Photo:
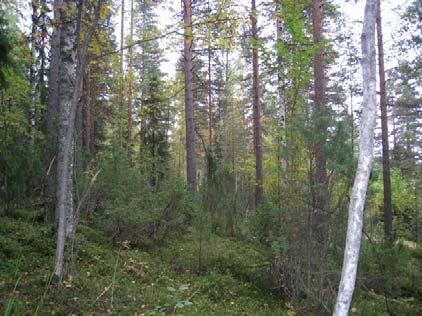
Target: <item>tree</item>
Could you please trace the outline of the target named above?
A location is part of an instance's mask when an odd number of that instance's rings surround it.
[[[386,238],[389,239],[392,233],[392,222],[393,216],[391,192],[390,160],[389,147],[388,121],[387,112],[387,102],[386,85],[384,61],[384,53],[382,29],[381,10],[381,0],[377,0],[377,15],[376,19],[377,39],[378,54],[379,74],[380,96],[381,120],[382,138],[382,154],[384,199],[384,233]]]
[[[59,131],[57,165],[57,175],[56,212],[58,219],[57,241],[54,273],[60,280],[66,274],[65,267],[65,245],[67,240],[74,238],[76,230],[76,218],[73,206],[73,197],[72,160],[73,134],[75,130],[75,121],[78,102],[80,97],[81,83],[84,73],[87,60],[87,51],[90,40],[96,28],[99,18],[102,0],[99,0],[96,8],[95,17],[78,52],[77,29],[77,4],[75,0],[68,0],[60,5],[60,16],[68,23],[63,23],[60,33],[60,48],[59,91],[58,95],[59,105]]]
[[[194,105],[192,83],[193,85],[193,65],[192,61],[193,51],[192,13],[192,0],[184,0],[183,3],[184,37],[184,56],[185,94],[185,113],[186,135],[186,170],[187,180],[191,193],[195,194],[197,190],[196,167],[195,140]]]
[[[128,73],[128,111],[127,115],[128,117],[127,136],[127,141],[128,159],[131,164],[132,162],[132,108],[134,79],[132,70],[133,60],[133,48],[134,47],[130,46],[129,50]],[[133,45],[132,44],[133,40],[134,18],[134,6],[133,0],[129,3],[131,4],[130,19],[130,32],[129,45]]]
[[[254,144],[255,166],[255,178],[256,182],[255,187],[255,207],[262,201],[263,195],[263,163],[262,140],[261,113],[259,79],[259,75],[258,38],[257,19],[256,0],[251,0],[251,15],[252,37],[252,52],[253,74],[253,93],[252,97],[253,101],[253,134]]]
[[[347,315],[350,307],[354,290],[358,264],[363,223],[363,212],[368,184],[373,162],[374,136],[374,131],[376,120],[376,67],[375,44],[375,30],[377,6],[377,0],[367,0],[365,8],[365,12],[363,28],[361,40],[362,53],[363,91],[363,109],[360,128],[359,151],[358,165],[357,168],[349,206],[349,214],[345,250],[341,278],[333,316],[339,316]]]
[[[57,168],[57,148],[58,120],[59,82],[60,48],[61,19],[60,6],[63,0],[55,0],[53,5],[54,17],[54,28],[51,40],[50,65],[49,76],[49,89],[47,107],[46,132],[47,143],[46,156],[47,183],[46,190],[45,199],[47,207],[46,218],[50,217],[53,218],[55,203]],[[55,221],[57,226],[57,216],[55,216]]]
[[[72,238],[75,232],[74,226],[73,209],[72,151],[74,120],[77,105],[73,104],[75,99],[79,97],[79,93],[75,98],[75,91],[79,85],[76,81],[76,52],[77,48],[76,33],[76,14],[77,6],[76,1],[69,0],[61,4],[59,9],[61,17],[66,22],[61,26],[60,37],[60,56],[59,58],[61,66],[58,73],[59,81],[58,95],[59,105],[59,129],[58,146],[57,169],[57,202],[56,211],[58,223],[55,269],[54,274],[61,279],[65,273],[64,268],[65,255],[64,252],[66,239]]]
[[[325,232],[326,228],[328,199],[328,182],[326,166],[326,157],[324,151],[324,147],[326,142],[327,132],[327,114],[325,89],[326,89],[324,65],[323,30],[323,14],[322,10],[323,0],[313,0],[313,38],[317,51],[314,57],[314,74],[315,78],[314,85],[315,100],[314,119],[314,123],[316,136],[315,147],[315,155],[316,171],[313,191],[315,195],[314,199],[317,217],[316,221],[318,236],[320,240],[324,239]]]

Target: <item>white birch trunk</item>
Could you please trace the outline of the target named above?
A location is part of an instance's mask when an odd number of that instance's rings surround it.
[[[361,62],[363,74],[363,109],[360,130],[358,166],[355,177],[349,208],[349,213],[347,233],[342,273],[338,294],[333,315],[338,316],[348,315],[354,291],[357,271],[360,248],[363,223],[363,212],[368,184],[373,161],[374,135],[376,116],[376,65],[375,42],[375,29],[377,4],[377,0],[367,0],[366,4],[363,28],[361,40],[362,56]]]

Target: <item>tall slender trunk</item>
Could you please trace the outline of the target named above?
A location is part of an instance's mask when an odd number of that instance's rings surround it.
[[[92,136],[92,103],[91,96],[92,90],[90,79],[90,67],[88,66],[85,75],[84,73],[83,84],[84,91],[83,94],[84,103],[83,112],[83,144],[84,152],[88,158],[92,157],[93,152],[92,151],[91,134]]]
[[[44,106],[47,102],[47,93],[45,84],[46,66],[46,50],[45,52],[47,38],[48,34],[47,29],[47,5],[46,0],[40,0],[40,30],[41,34],[39,52],[40,63],[39,76],[39,87],[40,103]]]
[[[212,58],[211,49],[211,35],[212,37],[211,29],[211,25],[207,23],[208,39],[208,50],[207,48],[208,56],[208,138],[210,150],[211,150],[212,146],[213,131],[212,110],[212,79],[211,56]],[[211,12],[210,1],[208,0],[208,11],[211,16]]]
[[[315,218],[314,223],[316,230],[314,234],[317,240],[322,245],[322,250],[320,255],[318,297],[318,306],[317,313],[319,316],[322,312],[322,307],[327,259],[328,250],[327,246],[328,240],[328,180],[326,166],[326,157],[324,151],[327,134],[327,117],[325,70],[323,40],[323,0],[313,0],[313,39],[317,49],[314,59],[314,74],[315,78],[314,85],[315,100],[314,119],[315,132],[316,136],[315,147],[315,154],[316,172],[314,184]]]
[[[263,195],[263,164],[262,141],[261,112],[259,80],[259,68],[258,45],[257,15],[256,4],[255,0],[251,0],[251,19],[252,31],[253,47],[252,52],[253,74],[253,134],[254,144],[255,166],[256,175],[255,196],[255,207],[262,201]]]
[[[349,214],[346,241],[341,279],[333,316],[347,316],[350,307],[355,286],[363,223],[363,212],[368,184],[373,162],[374,134],[377,107],[376,100],[376,63],[375,40],[375,28],[376,20],[377,0],[367,0],[365,8],[365,12],[363,28],[361,40],[362,52],[362,58],[361,62],[363,75],[363,109],[360,128],[359,151],[358,165],[349,206]]]
[[[213,134],[212,123],[213,125],[212,118],[212,83],[211,62],[211,51],[210,42],[208,45],[208,137],[210,150],[212,148],[213,140]]]
[[[132,164],[132,105],[133,95],[134,75],[132,71],[132,66],[133,52],[132,45],[129,49],[128,73],[128,114],[127,112],[128,118],[127,141],[128,159],[130,164]],[[134,13],[133,0],[131,0],[130,31],[130,44],[132,44],[133,38],[133,27]]]
[[[51,40],[51,51],[49,75],[49,90],[47,108],[46,136],[47,140],[46,143],[47,145],[46,160],[45,164],[47,172],[47,183],[45,197],[47,211],[46,212],[46,220],[55,217],[56,227],[58,219],[57,213],[54,217],[55,204],[57,172],[57,152],[58,119],[59,86],[60,52],[61,22],[60,7],[62,3],[62,0],[54,0],[54,28]]]
[[[88,45],[96,28],[98,23],[102,0],[98,0],[98,5],[96,8],[94,21],[87,32],[76,60],[77,47],[78,43],[77,38],[77,23],[75,14],[77,10],[76,0],[68,0],[61,5],[60,13],[67,22],[62,25],[60,36],[60,64],[59,79],[60,121],[57,166],[57,203],[58,227],[54,274],[61,280],[66,272],[64,267],[65,259],[65,244],[68,239],[73,239],[76,231],[76,222],[73,205],[72,158],[73,136],[75,129],[75,121],[82,80],[87,60]]]
[[[120,37],[120,88],[119,101],[118,122],[118,126],[119,130],[118,134],[120,147],[123,147],[123,114],[124,92],[124,56],[123,52],[124,42],[124,13],[125,1],[123,0],[121,2],[121,19],[120,24],[121,22]]]
[[[282,135],[280,141],[281,150],[285,150],[286,144],[286,135],[285,131],[286,127],[286,107],[284,103],[283,96],[283,73],[282,62],[283,62],[281,54],[277,54],[277,80],[278,88],[277,101],[280,111],[279,113],[280,117],[280,126],[282,130]],[[282,0],[276,0],[275,2],[277,15],[276,26],[276,36],[277,44],[282,44],[283,26],[283,21],[281,17],[282,4]],[[284,182],[286,175],[287,163],[285,157],[280,157],[279,166],[282,173],[282,177],[279,181],[281,186],[281,182]]]
[[[186,132],[186,159],[187,181],[191,192],[195,194],[197,190],[196,169],[195,140],[194,106],[193,93],[192,87],[193,81],[193,65],[192,61],[193,53],[193,43],[192,20],[192,0],[183,0],[184,37],[184,64],[185,86],[185,110]]]
[[[76,65],[77,61],[76,56],[77,47],[76,34],[77,24],[75,15],[77,6],[76,1],[65,1],[61,6],[60,13],[66,22],[61,26],[60,41],[60,59],[59,82],[59,91],[58,96],[60,101],[59,112],[59,117],[60,123],[58,145],[57,174],[57,204],[58,226],[56,251],[55,274],[61,279],[65,272],[64,270],[65,254],[64,252],[66,239],[70,238],[73,234],[74,230],[73,221],[73,192],[72,174],[73,154],[72,156],[74,120],[77,108],[77,100],[73,107],[73,102],[75,91],[79,89],[80,84],[76,83]]]
[[[39,1],[35,0],[31,0],[32,14],[31,18],[32,20],[30,40],[31,48],[31,60],[30,67],[29,80],[31,87],[31,104],[29,110],[29,133],[31,146],[34,145],[36,129],[36,114],[37,116],[36,109],[38,96],[37,93],[37,78],[36,74],[37,58],[37,51],[39,48],[37,42],[38,33],[39,15]]]
[[[314,57],[314,73],[315,77],[314,88],[315,98],[314,121],[316,134],[315,149],[316,175],[314,193],[315,191],[316,212],[317,216],[316,223],[319,235],[318,237],[322,239],[322,235],[324,235],[324,229],[327,213],[328,183],[326,165],[326,158],[324,152],[324,147],[326,142],[327,126],[327,121],[326,95],[325,91],[326,87],[325,78],[324,49],[321,47],[323,38],[323,11],[322,13],[323,0],[313,0],[313,29],[314,43],[317,47],[317,51]]]
[[[386,85],[384,61],[383,35],[382,32],[381,7],[381,0],[377,0],[377,16],[376,21],[377,37],[378,55],[380,87],[380,99],[381,117],[382,139],[382,151],[383,173],[384,219],[384,231],[386,239],[390,239],[392,232],[392,225],[393,213],[392,209],[391,186],[390,165],[389,142],[387,108]]]

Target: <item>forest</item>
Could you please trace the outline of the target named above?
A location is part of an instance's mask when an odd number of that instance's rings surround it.
[[[355,315],[422,315],[422,0],[4,0],[0,2],[0,310],[5,316],[18,315]]]

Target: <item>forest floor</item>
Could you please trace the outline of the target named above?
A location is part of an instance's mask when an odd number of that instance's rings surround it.
[[[54,257],[55,241],[51,226],[32,221],[28,215],[21,218],[1,217],[0,230],[0,310],[4,311],[4,315],[103,315],[107,314],[124,315],[271,315],[295,315],[290,306],[274,295],[262,290],[258,284],[257,271],[266,265],[263,254],[251,245],[232,239],[210,236],[204,243],[203,275],[197,276],[198,257],[198,242],[191,232],[146,251],[134,248],[129,244],[114,245],[104,233],[82,225],[78,228],[77,237],[73,250],[77,256],[73,271],[60,287],[50,284],[50,280]]]
[[[51,283],[51,274],[54,261],[55,239],[51,226],[37,221],[32,212],[19,212],[13,217],[0,217],[0,310],[6,316],[15,315],[199,315],[301,315],[293,306],[268,290],[268,267],[267,256],[261,247],[231,238],[210,235],[203,241],[202,274],[197,274],[199,245],[197,235],[190,230],[178,237],[146,249],[125,243],[115,244],[102,230],[80,225],[73,248],[76,260],[73,264],[74,269],[61,286]],[[400,315],[416,315],[422,312],[421,294],[420,255],[420,250],[403,271],[416,270],[410,275],[396,275],[397,283],[401,281],[399,295],[388,304]],[[371,290],[357,289],[351,315],[388,315],[384,296]],[[360,264],[365,266],[365,260]]]

